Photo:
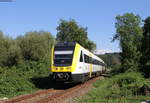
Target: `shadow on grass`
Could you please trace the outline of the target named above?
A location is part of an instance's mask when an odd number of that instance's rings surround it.
[[[37,88],[42,89],[46,89],[53,88],[53,82],[51,78],[49,77],[35,77],[31,78],[31,81]]]
[[[31,78],[31,81],[37,88],[42,89],[50,89],[51,88],[63,90],[68,89],[75,86],[79,84],[80,83],[69,83],[59,82],[55,82],[51,79],[53,78],[47,77],[33,77],[35,78]]]

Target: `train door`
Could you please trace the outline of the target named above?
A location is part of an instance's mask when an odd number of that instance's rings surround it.
[[[92,66],[90,62],[90,56],[89,56],[86,54],[84,54],[84,58],[85,64],[84,63],[85,67],[85,70],[87,74],[88,77],[91,77],[92,75]]]
[[[79,63],[79,68],[82,72],[84,75],[85,70],[85,66],[84,62],[83,51],[81,50]]]

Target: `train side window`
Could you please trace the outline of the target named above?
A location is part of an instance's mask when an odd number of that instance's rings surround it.
[[[85,63],[87,63],[87,59],[85,53],[84,55],[84,59]]]
[[[85,63],[88,63],[88,59],[86,54],[84,54],[84,59]]]
[[[90,57],[90,62],[92,65],[92,57]]]
[[[83,62],[83,55],[81,50],[80,58],[80,62]]]
[[[87,57],[87,62],[88,64],[90,60],[89,56],[85,56]]]

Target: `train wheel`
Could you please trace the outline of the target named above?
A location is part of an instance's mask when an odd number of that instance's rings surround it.
[[[96,72],[96,77],[100,75],[100,73],[98,72]]]
[[[88,79],[88,76],[87,75],[83,75],[81,83],[85,83]]]

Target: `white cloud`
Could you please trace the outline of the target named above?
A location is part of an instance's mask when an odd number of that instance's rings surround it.
[[[98,49],[100,50],[96,50],[95,49],[94,54],[100,55],[99,54],[112,53],[113,53],[113,51],[108,49]]]

